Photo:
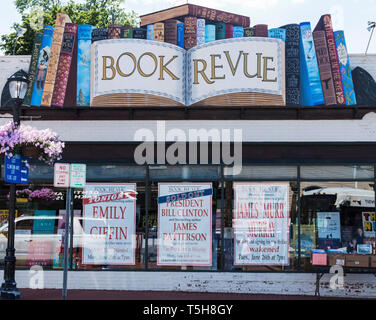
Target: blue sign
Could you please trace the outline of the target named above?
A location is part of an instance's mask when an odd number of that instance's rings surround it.
[[[191,191],[178,194],[169,195],[165,196],[159,196],[158,199],[158,204],[166,203],[184,200],[201,197],[208,196],[212,195],[212,189],[203,189],[201,190]]]
[[[21,155],[17,154],[10,158],[9,159],[6,155],[5,158],[5,181],[9,183],[24,184],[28,184],[29,174],[29,170],[28,166],[29,158],[27,157],[22,157]]]

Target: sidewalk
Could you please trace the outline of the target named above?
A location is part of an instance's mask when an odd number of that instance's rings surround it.
[[[161,300],[165,301],[172,300],[223,300],[221,301],[230,300],[318,300],[318,297],[304,296],[276,295],[264,295],[242,294],[210,293],[182,292],[149,291],[130,291],[86,290],[68,290],[67,300]],[[62,294],[62,290],[58,289],[39,290],[27,289],[20,289],[22,300],[61,300]],[[335,298],[330,298],[320,297],[321,300],[338,300]],[[342,301],[347,299],[341,298]]]

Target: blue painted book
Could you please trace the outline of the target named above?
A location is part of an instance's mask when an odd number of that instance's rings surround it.
[[[90,75],[91,53],[91,49],[92,31],[93,27],[90,25],[78,25],[78,34],[77,57],[77,106],[90,106]]]
[[[271,38],[275,38],[283,40],[285,43],[286,41],[286,30],[282,28],[273,28],[268,30],[268,37]]]
[[[204,44],[205,42],[205,19],[197,19],[197,43],[196,45]]]
[[[244,28],[241,26],[233,26],[233,38],[237,38],[244,37]]]
[[[301,74],[301,80],[300,84],[301,92],[301,99],[300,104],[303,106],[310,106],[321,105],[325,104],[319,71],[314,42],[311,29],[311,26],[309,22],[304,22],[300,24],[301,42],[301,62],[300,66]]]
[[[334,34],[338,56],[340,70],[342,81],[345,97],[346,105],[355,105],[357,104],[353,81],[352,77],[349,57],[345,40],[344,31],[335,31]]]
[[[147,40],[154,40],[154,25],[152,24],[148,25],[147,26]]]
[[[177,23],[177,45],[180,47],[184,48],[184,23]]]
[[[216,39],[216,26],[212,24],[207,24],[205,27],[205,40],[206,44],[208,42],[215,41]]]
[[[52,42],[54,31],[54,27],[50,26],[46,26],[44,29],[43,38],[38,60],[38,63],[32,96],[31,105],[36,106],[40,106],[41,104],[46,75],[49,62],[50,58],[50,54]]]

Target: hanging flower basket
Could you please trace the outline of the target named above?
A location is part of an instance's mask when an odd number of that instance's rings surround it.
[[[6,156],[11,157],[15,154],[20,153],[24,156],[36,158],[49,164],[53,164],[55,161],[60,160],[65,144],[58,138],[57,134],[48,129],[43,130],[39,130],[33,127],[22,124],[20,126],[16,127],[12,121],[7,124],[0,127],[0,154],[4,154]]]

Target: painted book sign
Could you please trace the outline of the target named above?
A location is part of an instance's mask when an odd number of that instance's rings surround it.
[[[289,257],[288,253],[289,243],[289,186],[286,184],[258,184],[238,183],[234,185],[235,207],[233,221],[234,235],[234,265],[289,265]]]
[[[242,105],[248,101],[254,104],[285,105],[285,46],[283,41],[279,39],[263,38],[236,38],[220,40],[202,44],[187,50],[171,44],[155,41],[149,41],[138,39],[114,39],[95,42],[92,47],[92,64],[91,105],[124,105],[128,103],[140,103],[140,95],[146,95],[158,102],[170,105],[193,105],[199,102],[208,104],[213,103],[222,105],[227,99],[221,96],[236,93],[254,95],[254,100],[248,99],[242,99]],[[231,105],[237,102],[232,101]],[[130,97],[137,100],[128,99]]]
[[[362,217],[363,227],[364,237],[369,238],[376,238],[376,216],[375,212],[364,212],[362,213]]]
[[[173,266],[212,266],[212,183],[159,183],[158,202],[158,257],[157,264],[164,266],[168,265]]]
[[[341,241],[340,212],[317,212],[317,217],[318,239],[318,243],[319,249],[336,249],[340,247]]]
[[[82,264],[88,264],[127,265],[135,265],[136,231],[136,200],[135,196],[136,190],[136,184],[130,183],[122,184],[87,184],[84,190],[83,211]],[[118,195],[127,194],[131,192],[133,196],[127,197],[120,196]]]

